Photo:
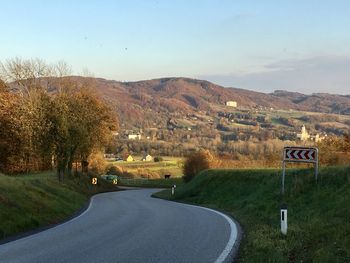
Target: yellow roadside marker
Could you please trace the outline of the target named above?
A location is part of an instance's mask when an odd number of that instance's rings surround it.
[[[117,184],[117,179],[113,179],[113,184]]]
[[[92,184],[95,185],[97,184],[97,178],[95,177],[93,178],[92,179]]]

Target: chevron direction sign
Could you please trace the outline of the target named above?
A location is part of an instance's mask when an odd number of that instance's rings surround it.
[[[308,162],[313,163],[317,161],[317,149],[315,148],[289,147],[285,147],[284,150],[284,161],[301,162]]]
[[[315,180],[317,184],[318,170],[318,149],[313,147],[284,147],[283,152],[283,160],[282,165],[283,163],[282,184],[282,195],[284,192],[285,184],[285,180],[286,162],[295,162],[308,163],[312,163],[314,164],[315,172]]]

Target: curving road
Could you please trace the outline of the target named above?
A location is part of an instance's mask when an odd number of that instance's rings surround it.
[[[70,221],[39,233],[1,245],[0,246],[0,262],[13,263],[24,262],[28,263],[71,262],[125,262],[129,263],[136,262],[202,262],[222,262],[227,261],[233,244],[237,237],[237,229],[233,222],[223,215],[212,210],[158,199],[149,197],[152,193],[159,190],[149,189],[142,189],[99,194],[93,197],[89,207],[84,213]]]

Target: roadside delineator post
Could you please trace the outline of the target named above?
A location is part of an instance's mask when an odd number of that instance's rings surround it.
[[[172,195],[174,195],[176,186],[177,185],[173,185],[172,188]]]
[[[284,203],[281,207],[280,211],[281,223],[281,233],[284,235],[288,234],[287,233],[287,205],[285,204]]]

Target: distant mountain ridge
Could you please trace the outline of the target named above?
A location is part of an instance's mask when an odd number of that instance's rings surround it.
[[[318,93],[307,95],[301,93],[278,90],[270,94],[236,88],[226,88],[207,81],[188,78],[176,77],[164,78],[130,82],[123,82],[98,78],[77,77],[68,77],[81,84],[90,83],[101,97],[105,99],[116,111],[123,122],[139,126],[146,124],[146,126],[153,126],[160,123],[165,124],[170,116],[188,114],[192,114],[199,111],[216,113],[221,110],[227,101],[236,101],[239,107],[254,108],[268,108],[290,110],[288,109],[327,113],[345,114],[350,115],[350,95],[341,95]],[[227,106],[226,110],[231,110]]]
[[[186,78],[177,78],[165,78],[131,82],[122,82],[111,80],[107,80],[99,78],[95,80],[97,90],[105,97],[111,98],[111,96],[116,98],[121,95],[129,101],[135,102],[138,104],[145,104],[150,100],[154,100],[160,102],[178,102],[181,107],[197,109],[209,109],[211,104],[223,104],[229,100],[237,101],[238,105],[249,107],[256,107],[260,106],[267,107],[272,107],[278,109],[290,109],[330,113],[350,114],[350,95],[339,95],[323,93],[315,93],[310,95],[306,95],[301,93],[278,90],[269,94],[236,88],[226,88],[212,83],[208,81]]]
[[[314,93],[310,95],[306,95],[301,93],[291,92],[278,90],[271,94],[282,98],[286,98],[292,102],[296,105],[296,109],[311,111],[318,112],[331,113],[344,114],[349,115],[350,113],[349,103],[350,95],[342,95],[323,93]]]

